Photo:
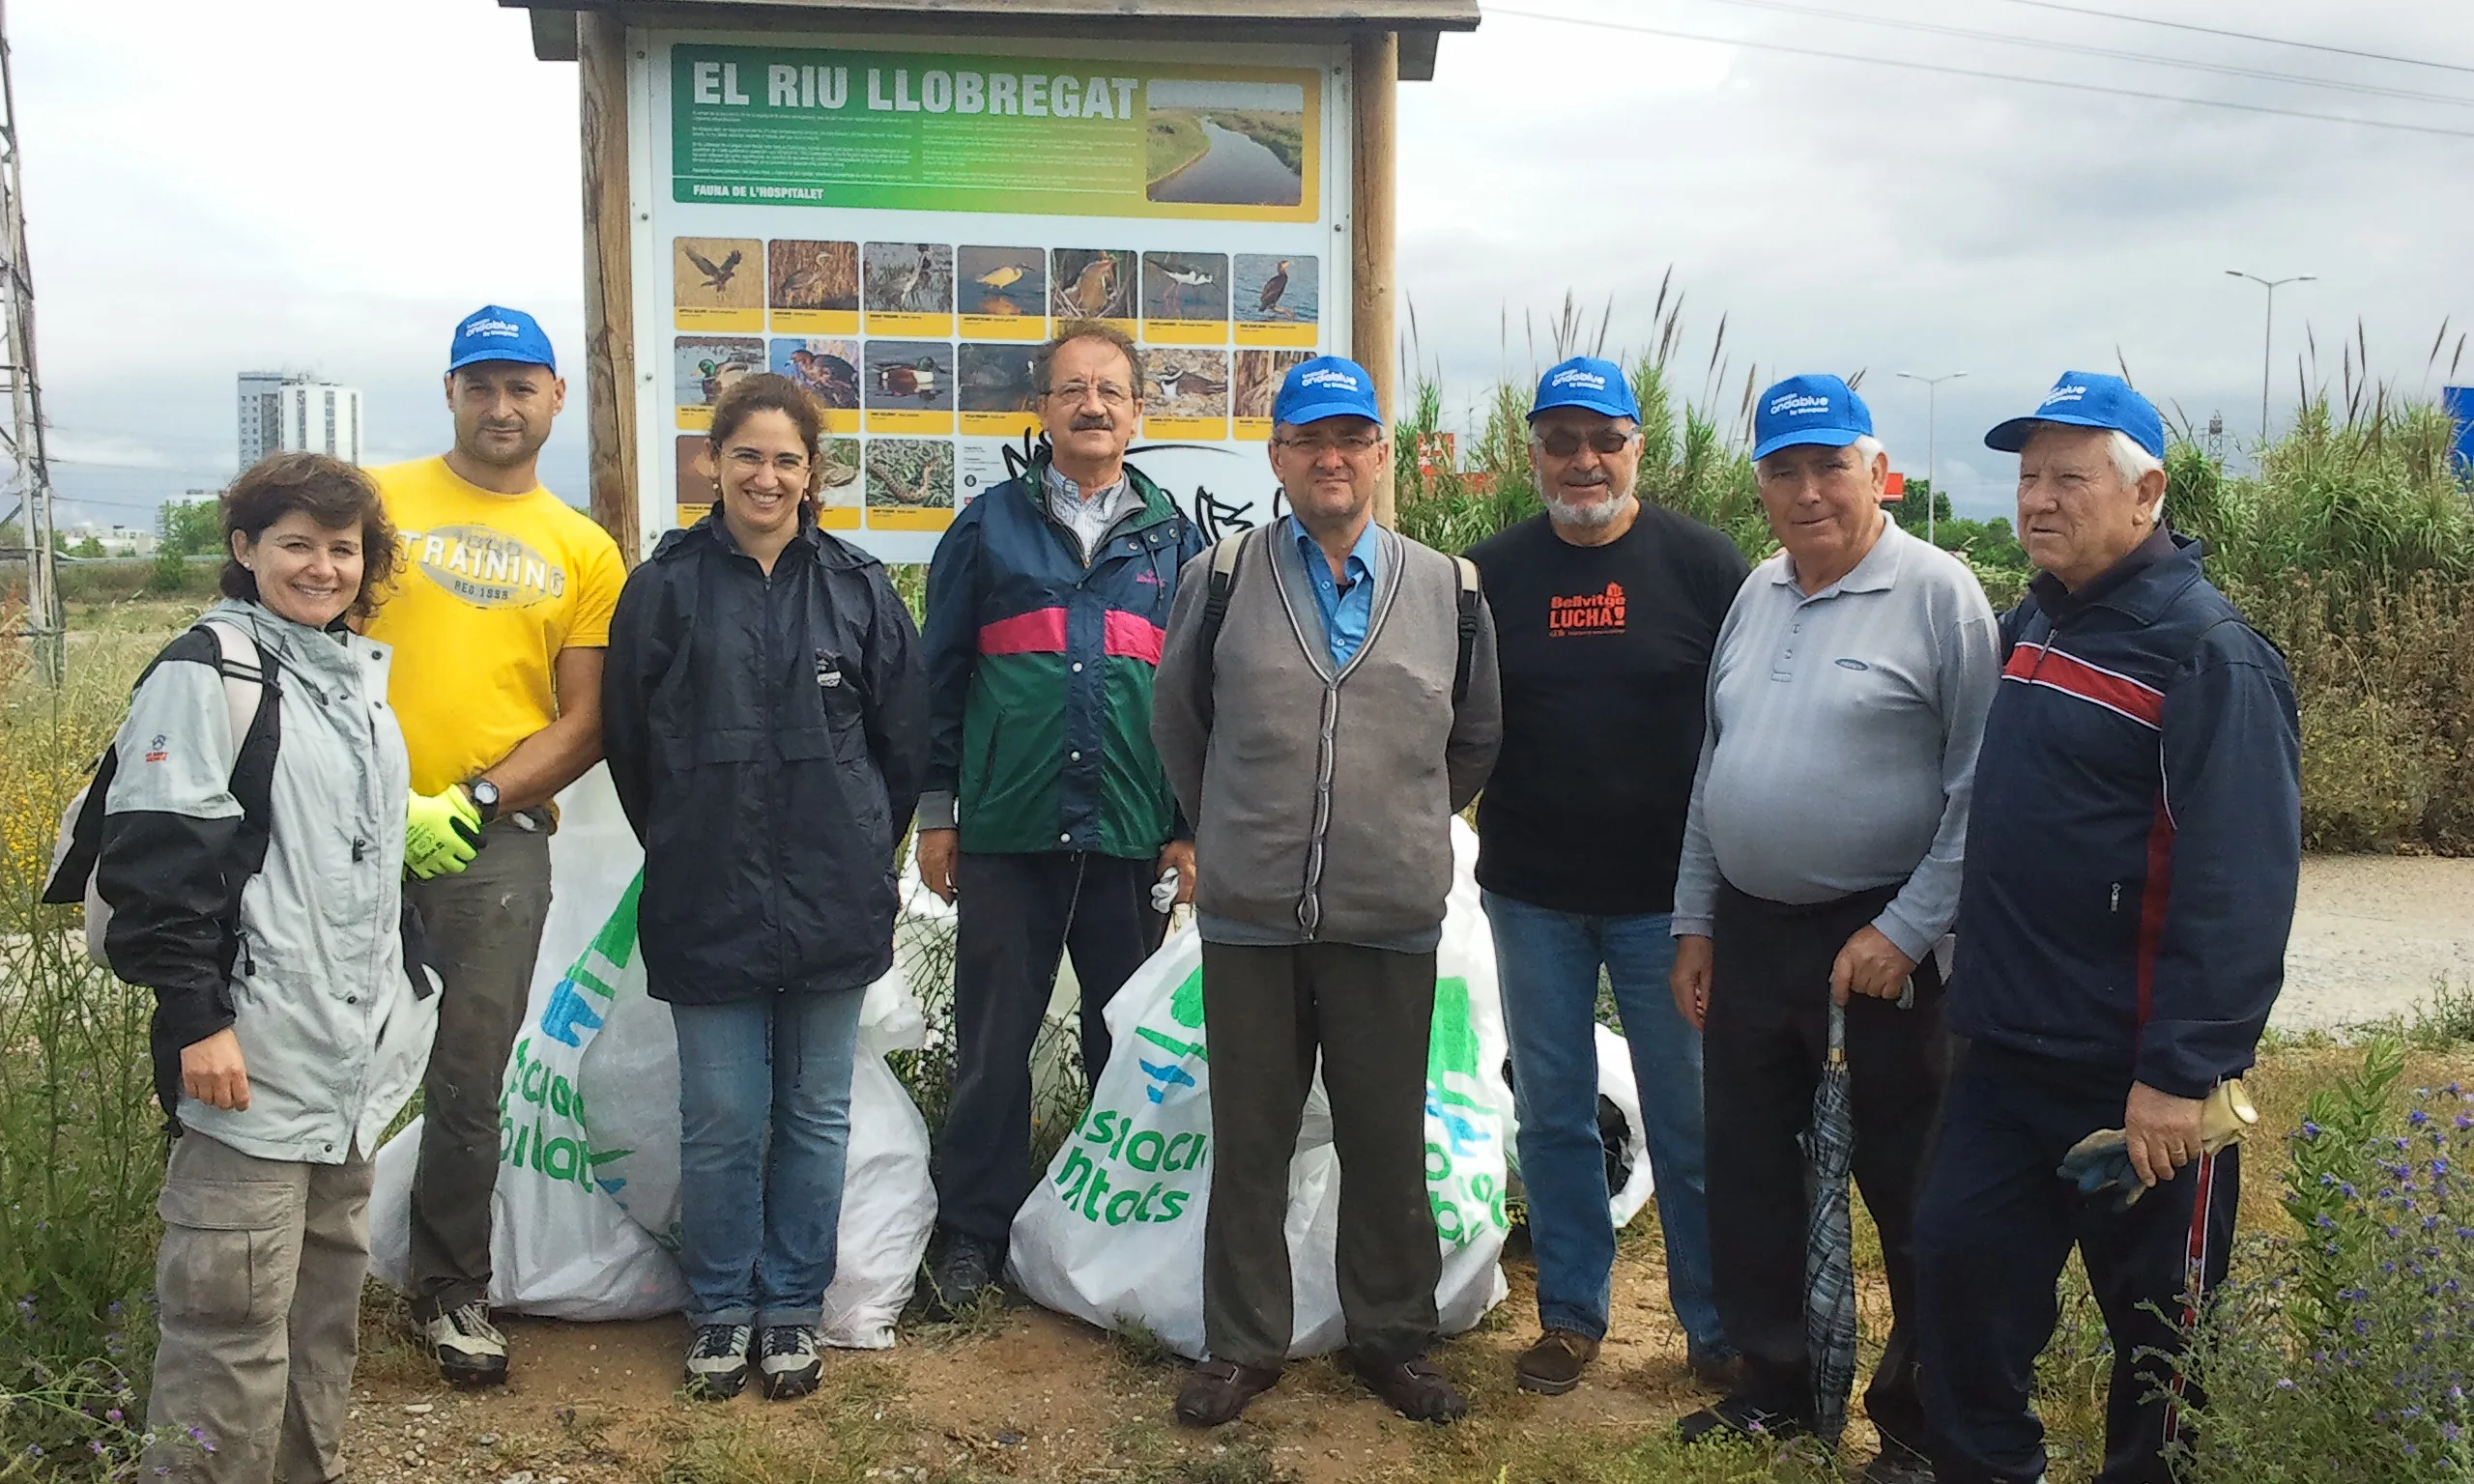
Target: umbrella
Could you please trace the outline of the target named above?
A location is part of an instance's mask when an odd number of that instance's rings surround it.
[[[1845,1427],[1856,1364],[1856,1314],[1849,1181],[1855,1137],[1847,1056],[1844,1007],[1833,1001],[1829,1010],[1827,1057],[1815,1096],[1811,1124],[1798,1140],[1807,1160],[1810,1200],[1807,1228],[1805,1308],[1815,1430],[1833,1445]]]

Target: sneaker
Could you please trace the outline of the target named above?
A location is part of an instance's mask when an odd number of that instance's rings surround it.
[[[684,1362],[685,1389],[697,1399],[719,1401],[734,1397],[743,1388],[749,1374],[748,1360],[753,1327],[745,1324],[708,1324],[697,1326]]]
[[[940,1316],[950,1318],[969,1306],[997,1280],[995,1255],[989,1244],[976,1238],[955,1233],[948,1235],[944,1244],[930,1266],[931,1305]]]
[[[477,1300],[440,1313],[420,1324],[422,1343],[431,1351],[445,1380],[457,1385],[494,1385],[505,1383],[508,1359],[505,1336],[492,1324],[486,1303]]]
[[[760,1365],[764,1394],[771,1400],[791,1400],[814,1393],[820,1382],[821,1364],[814,1327],[791,1325],[768,1327],[763,1330]]]
[[[1547,1395],[1561,1395],[1575,1389],[1585,1369],[1599,1354],[1601,1343],[1567,1329],[1549,1328],[1516,1360],[1516,1382],[1522,1389]]]
[[[1740,1396],[1733,1396],[1681,1418],[1675,1430],[1678,1441],[1687,1445],[1720,1438],[1767,1442],[1782,1441],[1807,1434],[1811,1428],[1795,1413],[1770,1410]]]

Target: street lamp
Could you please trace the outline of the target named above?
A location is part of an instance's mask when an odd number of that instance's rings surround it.
[[[1932,377],[1904,372],[1896,373],[1900,378],[1918,381],[1928,386],[1928,448],[1927,536],[1928,544],[1934,544],[1936,508],[1940,492],[1936,463],[1937,403],[1938,386],[1941,383],[1965,377],[1969,373],[1963,371]]]
[[[2263,446],[2267,438],[2271,351],[2272,347],[2274,292],[2278,287],[2290,283],[2316,281],[2316,275],[2306,274],[2272,280],[2237,270],[2226,270],[2228,275],[2246,279],[2262,285],[2266,291],[2266,327],[2263,339],[2262,386],[2260,423],[2260,437]]]

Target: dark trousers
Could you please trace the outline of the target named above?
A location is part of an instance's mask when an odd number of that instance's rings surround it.
[[[502,1082],[510,1051],[521,1030],[552,894],[549,843],[541,811],[494,819],[484,830],[484,846],[463,872],[405,883],[424,926],[433,962],[443,981],[437,1028],[423,1081],[423,1125],[411,1191],[410,1269],[416,1316],[423,1319],[487,1298],[492,1279],[491,1206],[501,1161]]]
[[[1714,921],[1713,976],[1703,1039],[1708,1206],[1717,1305],[1724,1331],[1746,1358],[1748,1399],[1769,1410],[1808,1418],[1810,1390],[1805,1307],[1806,1161],[1798,1144],[1827,1055],[1830,971],[1839,950],[1896,895],[1891,887],[1808,907],[1769,903],[1722,884]],[[1866,1413],[1885,1438],[1920,1454],[1930,1451],[1916,1374],[1915,1322],[1917,1286],[1912,1221],[1948,1067],[1941,979],[1930,955],[1915,969],[1913,1007],[1856,993],[1846,1006],[1846,1038],[1856,1137],[1852,1173],[1881,1238],[1893,1311],[1892,1330],[1864,1396]]]
[[[2170,1356],[2181,1350],[2196,1272],[2201,1297],[2223,1280],[2233,1235],[2239,1184],[2237,1148],[2189,1164],[2119,1213],[2107,1196],[2084,1200],[2055,1173],[2068,1148],[2092,1130],[2122,1127],[2130,1076],[1978,1044],[1962,1052],[1918,1215],[1918,1255],[1925,1285],[1919,1322],[1927,1406],[1940,1441],[1935,1470],[1944,1484],[2037,1480],[2047,1465],[2042,1426],[2029,1406],[2036,1362],[2057,1323],[2056,1283],[2075,1243],[2111,1337],[2114,1356],[2102,1480],[2109,1484],[2170,1484],[2161,1452],[2177,1425]]]
[[[1425,1183],[1424,1099],[1435,986],[1435,955],[1398,953],[1348,945],[1236,946],[1202,944],[1204,1008],[1214,1147],[1203,1260],[1204,1346],[1212,1357],[1275,1369],[1285,1361],[1294,1327],[1292,1276],[1285,1230],[1289,1170],[1319,1051],[1340,1171],[1337,1244],[1338,1290],[1350,1348],[1372,1362],[1389,1363],[1423,1354],[1434,1338],[1441,1255]]]
[[[958,918],[955,996],[956,1065],[951,1099],[936,1149],[939,1223],[944,1229],[1001,1246],[1035,1177],[1030,1160],[1032,1083],[1030,1058],[1054,989],[1061,953],[1070,951],[1080,992],[1080,1048],[1086,1084],[1095,1083],[1111,1046],[1103,1013],[1109,999],[1163,940],[1166,919],[1149,906],[1156,861],[1061,852],[1033,854],[961,854],[956,869]]]

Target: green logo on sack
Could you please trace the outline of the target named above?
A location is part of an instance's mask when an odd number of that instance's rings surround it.
[[[595,1188],[594,1169],[634,1152],[628,1149],[594,1151],[590,1149],[583,1093],[567,1077],[534,1057],[532,1036],[526,1036],[512,1049],[509,1083],[502,1091],[501,1163],[532,1170],[590,1190]],[[580,1049],[587,1036],[600,1028],[616,996],[616,985],[635,953],[640,874],[626,889],[614,912],[555,986],[535,1026],[534,1035]],[[509,1108],[514,1099],[538,1110],[529,1124],[520,1123],[521,1110]],[[600,1183],[600,1188],[618,1191],[626,1182],[617,1178]]]
[[[1509,1226],[1501,1171],[1505,1161],[1502,1114],[1484,1097],[1478,1038],[1472,1023],[1469,987],[1464,978],[1451,977],[1437,980],[1430,1039],[1425,1107],[1429,1138],[1425,1149],[1430,1206],[1440,1237],[1456,1247],[1471,1242],[1485,1224],[1504,1232]]]

